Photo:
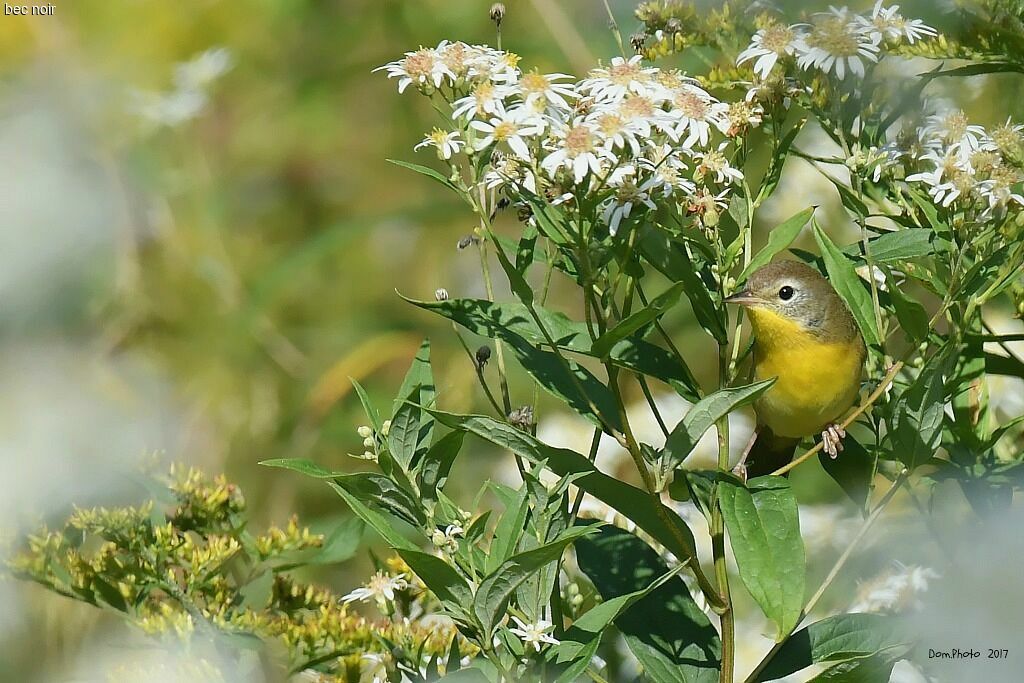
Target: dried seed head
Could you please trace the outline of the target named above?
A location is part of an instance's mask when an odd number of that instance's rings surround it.
[[[519,221],[524,223],[528,221],[533,217],[533,213],[531,208],[527,204],[523,204],[518,206],[517,213],[517,217]]]
[[[490,18],[499,28],[504,18],[506,13],[506,8],[504,4],[505,3],[497,2],[491,6],[489,13]]]
[[[457,243],[457,249],[462,250],[472,245],[479,244],[479,239],[475,235],[469,234],[459,239]]]
[[[440,289],[435,290],[435,299],[440,302],[449,300],[449,294],[447,290],[443,288],[438,288]]]
[[[479,369],[483,369],[489,360],[491,355],[491,349],[486,344],[477,349],[475,356],[476,363]]]
[[[641,54],[645,45],[647,37],[645,33],[637,32],[630,37],[630,43],[637,54]]]
[[[524,431],[531,432],[534,424],[534,418],[533,407],[526,405],[512,411],[508,416],[509,422],[514,426]]]

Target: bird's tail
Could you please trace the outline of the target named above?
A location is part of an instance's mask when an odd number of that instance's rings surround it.
[[[763,425],[759,429],[756,440],[748,452],[746,460],[747,476],[752,477],[766,475],[789,463],[800,440],[796,438],[791,438],[776,436],[767,426]]]

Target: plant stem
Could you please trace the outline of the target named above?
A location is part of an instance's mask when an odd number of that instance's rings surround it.
[[[611,28],[621,55],[626,58],[626,54],[623,39],[616,20],[609,4],[608,0],[604,0],[604,6],[608,15],[610,28]]]
[[[495,338],[495,352],[498,368],[499,380],[506,418],[512,410],[510,395],[507,380],[507,372],[504,357],[502,340]],[[485,239],[480,244],[479,250],[483,277],[487,296],[489,301],[494,301],[494,297],[487,256],[486,247],[487,243]],[[491,237],[489,229],[487,237]],[[483,220],[483,213],[481,213],[481,220]]]
[[[735,656],[735,617],[730,592],[724,533],[724,521],[716,486],[712,508],[710,526],[715,572],[719,592],[724,601],[724,608],[720,615],[722,647],[722,656],[720,678],[720,683],[732,683],[734,678]],[[729,423],[727,414],[717,422],[718,442],[718,470],[725,472],[729,472]],[[719,375],[720,385],[723,389],[728,384],[729,354],[728,344],[719,345]]]

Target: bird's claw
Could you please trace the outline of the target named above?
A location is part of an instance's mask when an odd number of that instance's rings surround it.
[[[823,447],[823,451],[830,456],[834,460],[844,449],[842,441],[846,434],[842,426],[831,422],[822,432],[821,436]]]

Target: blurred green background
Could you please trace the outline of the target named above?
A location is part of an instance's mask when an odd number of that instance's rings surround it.
[[[431,337],[440,403],[454,411],[486,410],[470,365],[447,324],[402,302],[395,292],[429,300],[440,286],[457,296],[483,296],[476,250],[456,251],[456,241],[474,228],[466,208],[425,178],[385,162],[388,157],[432,164],[432,154],[411,149],[438,120],[427,101],[411,92],[400,98],[384,75],[371,70],[415,48],[447,38],[494,44],[489,1],[412,0],[184,0],[59,0],[52,17],[0,17],[0,465],[0,517],[18,525],[59,518],[73,505],[139,501],[141,492],[130,475],[156,462],[181,461],[226,474],[243,488],[256,526],[285,521],[294,511],[307,523],[339,513],[339,503],[327,488],[307,479],[256,466],[262,458],[307,457],[334,469],[360,466],[345,454],[363,450],[355,428],[364,421],[348,378],[360,379],[380,407],[387,405],[422,337]],[[3,680],[68,680],[81,656],[113,616],[4,579],[0,584],[0,673]],[[542,70],[579,74],[617,51],[599,0],[507,0],[503,45]],[[176,125],[154,125],[137,114],[138,93],[171,93],[176,65],[214,48],[226,48],[233,67],[208,86],[208,99]],[[759,218],[762,226],[775,223],[815,201],[839,221],[838,203],[828,182],[789,175]],[[714,350],[681,310],[668,319],[698,369]],[[1005,115],[993,108],[998,77],[957,94],[989,124]],[[793,477],[807,499],[832,500],[838,491],[813,465]],[[457,491],[473,490],[497,462],[478,449],[481,459],[463,463],[452,483]],[[364,579],[365,558],[335,569],[322,579],[345,591]],[[611,1],[625,36],[635,29],[632,0]],[[522,376],[514,376],[513,391],[529,402],[533,394]],[[574,310],[555,282],[554,306]]]

